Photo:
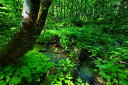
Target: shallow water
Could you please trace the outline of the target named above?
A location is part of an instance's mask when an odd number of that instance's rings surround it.
[[[87,82],[91,85],[93,85],[92,82],[93,74],[93,70],[92,66],[93,68],[92,64],[93,66],[92,62],[89,61],[85,62],[87,61],[83,62],[82,64],[78,69],[77,73],[77,77],[80,77],[83,82]],[[66,59],[67,55],[66,55],[62,53],[61,52],[57,53],[55,51],[56,48],[55,48],[49,47],[47,51],[45,52],[41,52],[43,53],[48,57],[50,57],[50,61],[55,62],[57,64],[59,60],[64,59]],[[62,49],[61,48],[57,48],[60,52]]]
[[[79,67],[78,72],[78,77],[80,77],[83,82],[87,82],[91,85],[92,85],[93,72],[93,68],[91,68],[90,63],[91,62],[85,62]]]

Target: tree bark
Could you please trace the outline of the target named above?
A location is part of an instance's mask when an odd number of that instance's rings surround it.
[[[24,0],[24,4],[22,13],[23,19],[21,23],[20,31],[14,35],[14,36],[4,49],[0,52],[0,64],[5,64],[12,63],[17,61],[17,59],[19,59],[28,51],[33,48],[33,44],[34,44],[37,38],[40,34],[42,30],[42,29],[44,26],[46,18],[48,11],[48,9],[51,4],[51,2],[47,0]]]

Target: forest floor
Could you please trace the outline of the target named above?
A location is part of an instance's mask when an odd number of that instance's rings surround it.
[[[125,83],[121,85],[127,85],[127,77],[128,67],[127,69],[128,63],[128,52],[127,48],[128,44],[127,41],[128,37],[124,34],[116,34],[108,32],[108,33],[104,32],[104,30],[99,27],[101,26],[97,27],[84,26],[82,27],[64,27],[63,29],[51,30],[42,31],[42,32],[32,50],[25,54],[23,58],[21,63],[17,62],[19,63],[18,67],[15,65],[9,65],[5,67],[1,67],[1,69],[6,69],[1,73],[5,72],[1,75],[1,82],[3,82],[3,78],[7,79],[6,77],[2,77],[2,76],[3,75],[7,75],[6,72],[11,72],[12,74],[10,75],[20,75],[20,77],[15,77],[21,81],[17,82],[14,82],[14,80],[13,76],[9,76],[10,80],[7,82],[16,83],[23,82],[22,78],[26,78],[24,83],[28,85],[48,85],[48,83],[52,83],[49,85],[59,85],[58,82],[63,83],[68,83],[65,81],[71,82],[70,83],[74,81],[73,79],[77,79],[77,83],[75,80],[75,85],[84,85],[83,82],[87,82],[91,85],[105,85],[106,83],[109,85],[119,85],[116,83]],[[14,35],[17,31],[18,30],[14,27],[9,30],[8,30],[1,32],[0,37],[1,42],[0,43],[0,49],[2,49]],[[34,81],[32,82],[34,83],[28,83],[26,82],[30,80]],[[9,67],[11,70],[7,71],[5,70]],[[39,70],[33,71],[35,70],[32,71],[33,68]],[[22,69],[27,69],[23,72],[22,73]],[[68,79],[66,75],[69,75],[69,79]],[[43,73],[42,69],[44,69]],[[62,80],[58,79],[62,78]],[[20,64],[20,69],[19,67]],[[58,66],[57,68],[55,67]],[[27,77],[30,76],[32,77]]]

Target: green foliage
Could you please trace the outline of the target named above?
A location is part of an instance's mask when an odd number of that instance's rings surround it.
[[[64,28],[60,30],[47,30],[44,36],[42,38],[40,34],[39,41],[46,42],[44,41],[48,41],[50,44],[50,40],[46,40],[46,39],[50,39],[53,37],[51,36],[58,35],[60,38],[60,42],[63,47],[66,48],[74,47],[74,46],[76,47],[85,48],[91,51],[94,51],[101,50],[105,49],[105,46],[112,46],[110,45],[114,44],[115,39],[113,39],[111,35],[108,34],[103,32],[101,29],[89,27],[81,27],[83,28],[75,27],[67,27],[69,28]]]
[[[52,35],[52,36],[56,35],[60,37],[60,41],[61,45],[62,46],[67,49],[78,48],[82,48],[86,49],[92,53],[91,58],[92,56],[95,60],[96,58],[96,67],[98,67],[97,71],[105,80],[106,78],[107,83],[105,84],[111,85],[119,83],[124,85],[128,85],[126,84],[125,84],[127,80],[127,71],[126,66],[119,62],[125,62],[127,65],[128,61],[127,63],[128,57],[127,59],[128,54],[127,49],[128,44],[127,41],[128,37],[122,33],[123,34],[112,34],[108,32],[108,33],[103,30],[112,26],[110,25],[103,25],[97,26],[99,25],[94,25],[88,26],[88,25],[86,26],[81,27],[83,28],[77,27],[68,27],[62,28],[58,30],[47,30],[47,31],[44,37],[47,36],[49,36],[45,38],[48,39],[46,38],[50,39],[52,37],[47,35]],[[64,67],[63,69],[62,67],[62,71],[63,71],[69,68]],[[65,62],[62,59],[62,64],[63,66]],[[122,83],[123,81],[124,83],[124,84]]]
[[[88,82],[84,83],[82,81],[80,78],[77,78],[77,82],[76,80],[75,85],[89,85]]]
[[[25,62],[27,66],[30,70],[31,74],[35,75],[31,77],[36,80],[37,79],[41,76],[44,74],[42,73],[47,73],[47,70],[51,68],[50,67],[54,66],[54,63],[50,62],[48,62],[49,60],[49,58],[48,58],[43,54],[36,52],[31,52],[33,51],[29,52],[25,55],[26,57],[25,56],[23,60],[25,61]],[[27,74],[26,72],[25,74]],[[31,80],[30,78],[29,80]],[[39,75],[36,75],[37,74]]]
[[[53,31],[51,34],[51,31],[42,32],[44,31],[42,31],[40,36],[38,37],[37,42],[39,43],[50,44],[51,41],[52,43],[52,37],[56,35],[55,34]]]
[[[68,57],[66,60],[62,59],[59,61],[59,66],[61,67],[57,68],[64,72],[72,71],[76,69],[75,66],[74,62],[73,64],[72,62]]]
[[[59,60],[59,63],[58,63],[55,71],[54,74],[52,74],[48,75],[48,77],[51,83],[51,85],[64,85],[62,84],[74,85],[73,81],[71,80],[73,79],[72,74],[73,71],[77,69],[76,68],[74,62],[73,62],[68,58],[64,59]]]
[[[50,30],[54,30],[52,29],[56,30],[61,29],[66,27],[70,27],[74,26],[73,20],[75,19],[69,18],[68,19],[64,19],[64,20],[57,22],[59,21],[49,21],[49,19],[47,19],[45,27]],[[49,24],[50,24],[50,25],[49,26]]]
[[[9,0],[4,0],[6,1],[2,1],[1,5],[2,3],[3,7],[0,7],[0,31],[3,31],[9,29],[11,27],[15,27],[20,25],[21,16],[22,0],[15,0],[11,1]]]
[[[2,47],[4,47],[14,35],[18,30],[18,28],[17,27],[13,27],[8,30],[2,31],[0,33],[0,49],[1,51]]]
[[[73,82],[72,78],[73,80],[73,77],[72,77],[70,72],[69,71],[66,75],[61,72],[58,77],[58,80],[54,82],[56,83],[53,85],[65,85],[63,84],[72,85],[90,85],[86,82],[87,83],[83,83],[81,79],[79,77],[76,82]]]
[[[127,74],[127,70],[124,64],[122,63],[121,62],[125,60],[128,60],[128,59],[127,55],[128,56],[127,52],[128,50],[122,49],[121,48],[116,51],[112,51],[110,54],[110,56],[104,56],[104,57],[103,59],[99,58],[96,60],[95,59],[96,67],[97,67],[99,68],[94,70],[97,72],[99,73],[97,74],[99,74],[104,78],[106,79],[107,83],[107,85],[112,85],[120,83],[122,85],[127,85],[128,83],[127,84],[127,79],[128,75]],[[127,63],[126,61],[125,63]]]
[[[46,36],[50,34],[51,35],[56,35],[60,36],[60,42],[63,47],[68,48],[70,49],[71,47],[75,48],[77,47],[81,48],[88,49],[88,51],[92,52],[92,57],[95,57],[96,61],[96,67],[98,67],[98,69],[96,69],[96,73],[97,72],[105,79],[106,79],[108,85],[111,85],[119,83],[123,85],[125,85],[125,84],[127,80],[127,70],[125,66],[119,61],[127,63],[128,57],[127,47],[124,46],[128,46],[127,43],[127,36],[126,36],[122,34],[112,34],[106,33],[102,30],[103,26],[95,26],[95,28],[89,27],[84,27],[80,28],[78,27],[74,27],[64,28],[60,30],[46,30],[49,31],[45,34]],[[60,61],[60,65],[64,67],[61,67],[61,71],[66,72],[66,71],[71,68],[66,67],[69,65],[70,67],[70,62],[67,58],[67,60],[62,60]],[[63,82],[59,80],[58,83],[63,83]],[[51,36],[50,36],[46,38],[49,38],[49,40]],[[123,81],[124,83],[124,84],[122,83]]]
[[[127,85],[128,70],[126,66],[128,65],[128,39],[128,27],[127,23],[128,19],[128,12],[127,14],[128,6],[128,0],[54,0],[52,6],[50,7],[45,27],[50,30],[42,31],[42,32],[37,41],[39,43],[48,45],[53,43],[55,44],[54,40],[54,36],[58,36],[59,44],[64,48],[69,51],[75,48],[86,49],[93,54],[88,57],[93,57],[95,61],[97,69],[94,70],[98,73],[106,80],[106,85],[114,85],[116,84]],[[24,82],[41,82],[41,78],[54,64],[44,55],[40,53],[33,51],[29,51],[23,58],[21,65],[9,65],[5,67],[0,67],[0,85],[4,85],[7,84],[11,85],[20,84],[24,84]],[[1,0],[2,5],[0,8],[0,50],[7,44],[9,40],[13,37],[14,33],[18,30],[17,26],[19,26],[21,18],[21,13],[23,0]],[[71,85],[88,85],[83,83],[80,78],[75,84],[72,80],[73,79],[72,75],[72,71],[75,70],[75,64],[68,58],[65,60],[60,60],[58,65],[56,75],[49,75],[53,80],[53,84],[58,85],[68,84]],[[72,51],[71,55],[74,57]]]
[[[72,78],[70,72],[66,74],[66,75],[61,72],[60,73],[58,76],[58,80],[55,81],[54,85],[63,85],[63,83],[70,85],[75,85],[71,80],[73,77]]]
[[[49,58],[48,58],[43,54],[37,52],[31,51],[30,51],[26,54],[25,55],[23,59],[23,64],[19,65],[15,66],[17,65],[9,65],[5,67],[0,67],[1,71],[0,72],[0,84],[3,85],[9,84],[10,85],[23,84],[26,82],[24,81],[31,82],[41,82],[41,78],[42,79],[44,74],[47,73],[48,70],[53,66],[54,66],[54,63],[53,62],[49,62]]]
[[[52,84],[50,85],[65,85],[63,84],[72,85],[90,85],[87,83],[83,83],[81,79],[79,77],[76,82],[73,82],[72,72],[75,70],[76,70],[75,64],[68,58],[64,60],[64,59],[59,60],[59,64],[58,65],[56,73],[57,72],[52,78],[53,80],[52,79]]]
[[[88,28],[84,27],[86,28],[82,27],[84,28],[74,27],[69,27],[71,28],[62,29],[61,32],[61,37],[60,41],[62,45],[62,46],[67,47],[65,46],[70,47],[75,45],[76,46],[83,47],[87,48],[93,45],[96,46],[100,44],[99,41],[105,38],[101,38],[102,32],[98,29],[92,28]],[[95,37],[96,36],[98,37]]]

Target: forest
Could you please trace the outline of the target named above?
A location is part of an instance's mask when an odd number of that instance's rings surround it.
[[[128,0],[0,0],[0,85],[128,85]]]

